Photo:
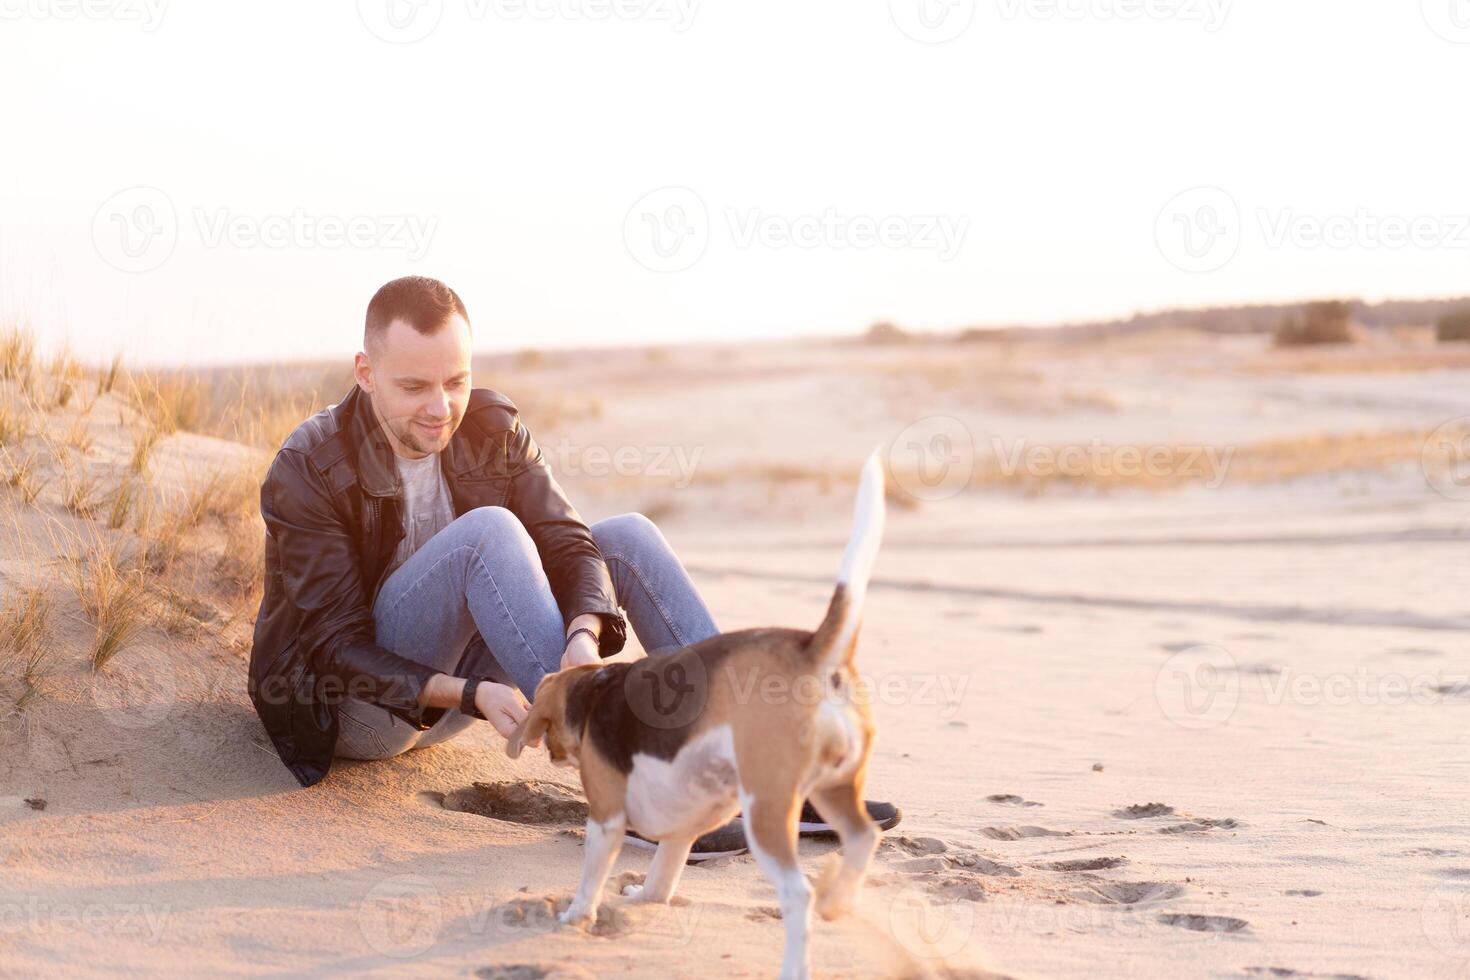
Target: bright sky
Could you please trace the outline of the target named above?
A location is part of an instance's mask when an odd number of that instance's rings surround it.
[[[27,314],[50,344],[64,335],[83,357],[171,363],[351,356],[369,295],[383,280],[414,272],[446,279],[467,301],[480,350],[853,332],[882,317],[917,329],[1089,319],[1161,307],[1329,296],[1431,296],[1470,293],[1470,227],[1464,116],[1470,69],[1470,0],[415,0],[205,2],[197,0],[0,0],[0,311]]]

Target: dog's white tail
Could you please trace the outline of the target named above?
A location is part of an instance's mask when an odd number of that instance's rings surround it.
[[[850,661],[854,653],[867,587],[884,528],[885,506],[884,474],[879,445],[868,457],[863,467],[854,512],[854,525],[837,578],[837,583],[824,620],[814,634],[808,648],[822,668]]]

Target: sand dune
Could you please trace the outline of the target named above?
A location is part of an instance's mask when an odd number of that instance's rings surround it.
[[[857,662],[871,681],[879,734],[868,795],[900,802],[907,817],[884,841],[857,915],[813,930],[816,974],[842,977],[1271,976],[1457,977],[1470,970],[1469,655],[1465,642],[1464,504],[1429,487],[1416,456],[1289,477],[1151,489],[1054,486],[1037,497],[996,485],[893,507],[868,601]],[[8,485],[0,570],[6,603],[37,585],[53,598],[51,660],[32,686],[9,658],[0,680],[0,972],[7,975],[379,973],[497,977],[773,976],[782,937],[774,891],[747,855],[689,869],[675,905],[643,908],[612,898],[591,933],[556,925],[578,878],[581,850],[577,783],[533,752],[512,764],[491,728],[385,762],[339,762],[328,780],[304,791],[278,762],[244,694],[250,590],[230,582],[228,558],[253,534],[247,507],[204,512],[165,570],[151,573],[140,630],[95,670],[96,625],[69,585],[68,551],[95,539],[135,546],[161,532],[106,528],[110,503],[87,515],[68,508],[67,469],[95,472],[100,493],[125,478],[142,418],[115,392],[97,397],[82,387],[72,403],[27,415],[28,436],[5,442],[56,471],[31,504]],[[893,434],[911,417],[949,411],[976,430],[1044,440],[1247,440],[1382,428],[1430,430],[1450,414],[1467,378],[1336,373],[1304,387],[1262,371],[1203,382],[1191,372],[1211,349],[1188,346],[1184,355],[1056,351],[1006,369],[1039,372],[1049,389],[1094,388],[1116,404],[1027,417],[979,382],[923,388],[868,349],[824,349],[816,361],[777,347],[724,386],[711,375],[708,413],[680,412],[667,366],[614,384],[597,419],[564,425],[587,445],[669,444],[708,450],[687,489],[670,492],[665,477],[565,478],[587,520],[665,500],[659,519],[725,628],[816,623],[840,555],[851,487],[840,479],[729,476],[803,447],[779,422],[821,435],[804,465],[840,468],[848,445]],[[209,473],[255,472],[261,454],[222,440],[178,432],[157,439],[148,490],[163,514],[176,515]],[[616,866],[617,883],[640,880],[650,857],[629,847]],[[667,354],[684,374],[708,370],[704,350]],[[802,861],[813,872],[835,843],[804,839]],[[1215,353],[1244,361],[1266,356],[1231,341]],[[1286,416],[1264,408],[1306,398],[1313,406]],[[81,424],[91,445],[60,448]]]

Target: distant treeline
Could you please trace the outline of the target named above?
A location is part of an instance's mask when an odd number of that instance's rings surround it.
[[[1181,328],[1221,334],[1268,334],[1276,332],[1284,321],[1303,315],[1311,303],[1305,301],[1291,304],[1263,304],[1193,309],[1176,309],[1134,314],[1131,318],[1060,325],[1046,330],[1049,336],[1064,339],[1080,339],[1133,334],[1164,328]],[[1445,315],[1461,310],[1470,310],[1470,297],[1432,300],[1391,300],[1380,303],[1346,300],[1352,321],[1364,327],[1433,326]],[[958,337],[963,340],[1010,340],[1036,336],[1036,327],[977,327],[961,330]],[[870,328],[870,337],[876,339],[902,332],[891,324],[879,323]]]

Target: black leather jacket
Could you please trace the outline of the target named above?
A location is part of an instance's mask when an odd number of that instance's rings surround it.
[[[386,569],[402,536],[400,482],[390,445],[365,392],[355,385],[341,401],[299,424],[276,455],[261,488],[260,507],[266,525],[265,590],[255,626],[248,685],[251,700],[280,757],[304,787],[320,781],[330,769],[338,730],[337,708],[346,694],[376,703],[421,730],[430,727],[447,709],[418,707],[419,696],[435,670],[378,645],[371,610]],[[604,657],[620,651],[627,635],[606,564],[587,527],[563,493],[509,397],[489,389],[474,388],[461,423],[439,457],[457,516],[481,506],[504,506],[517,515],[534,542],[565,623],[585,613],[601,614],[600,651]]]

